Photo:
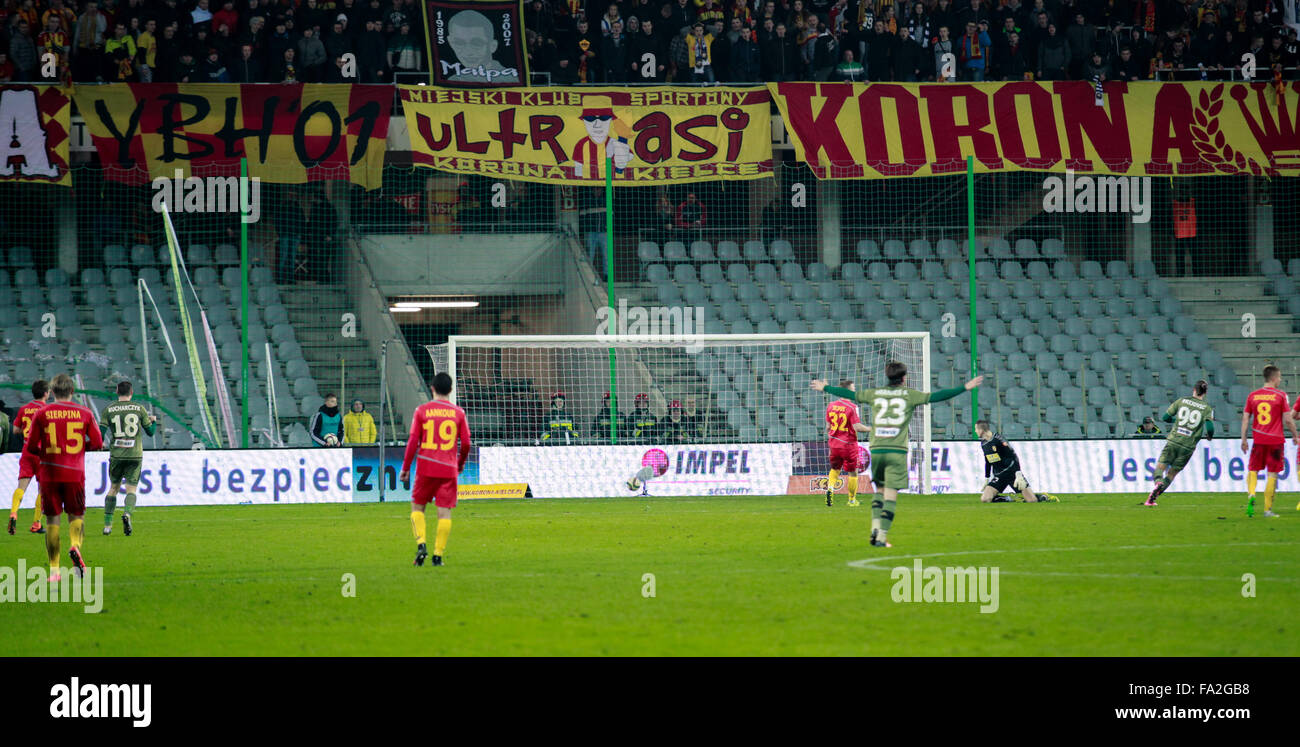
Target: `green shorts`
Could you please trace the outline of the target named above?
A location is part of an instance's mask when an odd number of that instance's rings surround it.
[[[1194,453],[1195,449],[1186,447],[1169,442],[1167,442],[1158,459],[1158,463],[1164,464],[1176,471],[1181,471],[1190,460]]]
[[[123,482],[133,486],[138,484],[140,480],[142,459],[120,458],[110,458],[109,471],[109,478],[111,486],[116,486]]]
[[[871,456],[872,481],[877,487],[901,490],[907,490],[909,481],[908,466],[908,454],[901,452],[878,452],[872,451]]]

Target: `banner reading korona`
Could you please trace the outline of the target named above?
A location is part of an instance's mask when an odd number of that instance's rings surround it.
[[[67,186],[70,182],[69,161],[69,137],[71,101],[64,90],[53,86],[15,85],[0,85],[0,181],[42,182]]]
[[[118,84],[77,87],[74,97],[102,163],[112,180],[141,185],[156,177],[173,177],[178,169],[185,176],[238,177],[241,157],[248,158],[249,175],[274,184],[346,179],[369,189],[380,187],[392,101],[392,87],[383,85],[307,84],[255,85],[231,84]]]
[[[527,85],[529,77],[528,62],[524,44],[522,0],[423,0],[431,84],[461,87],[494,87]]]
[[[1108,83],[1102,87],[1100,99],[1092,82],[919,83],[915,84],[781,83],[769,84],[798,157],[819,177],[842,179],[939,175],[965,171],[967,155],[973,155],[977,172],[1032,170],[1158,176],[1188,176],[1213,174],[1300,175],[1300,83]]]
[[[607,158],[612,158],[614,184],[629,185],[721,179],[753,179],[772,175],[770,96],[766,88],[560,88],[472,91],[420,86],[403,86],[401,95],[415,163],[440,170],[541,182],[604,183]]]

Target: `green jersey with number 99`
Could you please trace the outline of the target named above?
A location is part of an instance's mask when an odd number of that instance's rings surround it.
[[[115,401],[103,409],[103,422],[109,430],[109,437],[106,441],[110,448],[110,457],[116,459],[142,459],[143,437],[154,433],[155,427],[150,421],[148,410],[143,405],[130,401]]]
[[[1182,397],[1172,403],[1166,411],[1166,420],[1172,417],[1172,426],[1167,438],[1167,442],[1192,450],[1204,434],[1207,422],[1213,420],[1212,409],[1206,401],[1190,397]]]
[[[862,389],[855,394],[858,402],[871,405],[871,428],[869,446],[872,451],[885,450],[907,451],[909,443],[909,425],[916,407],[930,402],[932,394],[904,387]]]

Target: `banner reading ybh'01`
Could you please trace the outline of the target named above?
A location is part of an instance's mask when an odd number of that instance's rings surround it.
[[[524,44],[522,0],[426,0],[423,4],[431,84],[461,87],[489,87],[520,86],[528,84],[528,62]]]
[[[392,100],[391,85],[296,84],[268,85],[217,84],[119,84],[77,87],[74,98],[110,179],[131,184],[145,184],[155,177],[172,177],[177,169],[185,176],[238,177],[241,157],[247,156],[249,175],[270,183],[300,183],[324,180],[349,180],[370,190],[380,186]]]
[[[754,179],[772,175],[770,97],[766,88],[718,88],[685,89],[665,87],[618,89],[516,89],[493,91],[469,91],[419,86],[403,86],[401,95],[415,163],[443,171],[487,175],[537,182],[604,183],[607,160],[612,159],[616,186],[721,179]]]
[[[1300,83],[1106,83],[1098,97],[1094,84],[1080,81],[914,84],[783,83],[769,84],[797,154],[821,178],[848,179],[938,175],[965,171],[967,155],[974,155],[975,169],[981,172],[1028,170],[1154,176],[1185,176],[1219,174],[1300,176]]]

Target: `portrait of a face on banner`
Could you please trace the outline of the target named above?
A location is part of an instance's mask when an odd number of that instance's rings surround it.
[[[425,5],[432,84],[473,87],[519,86],[527,83],[528,74],[522,22],[522,1],[500,2],[469,0],[426,0]]]

